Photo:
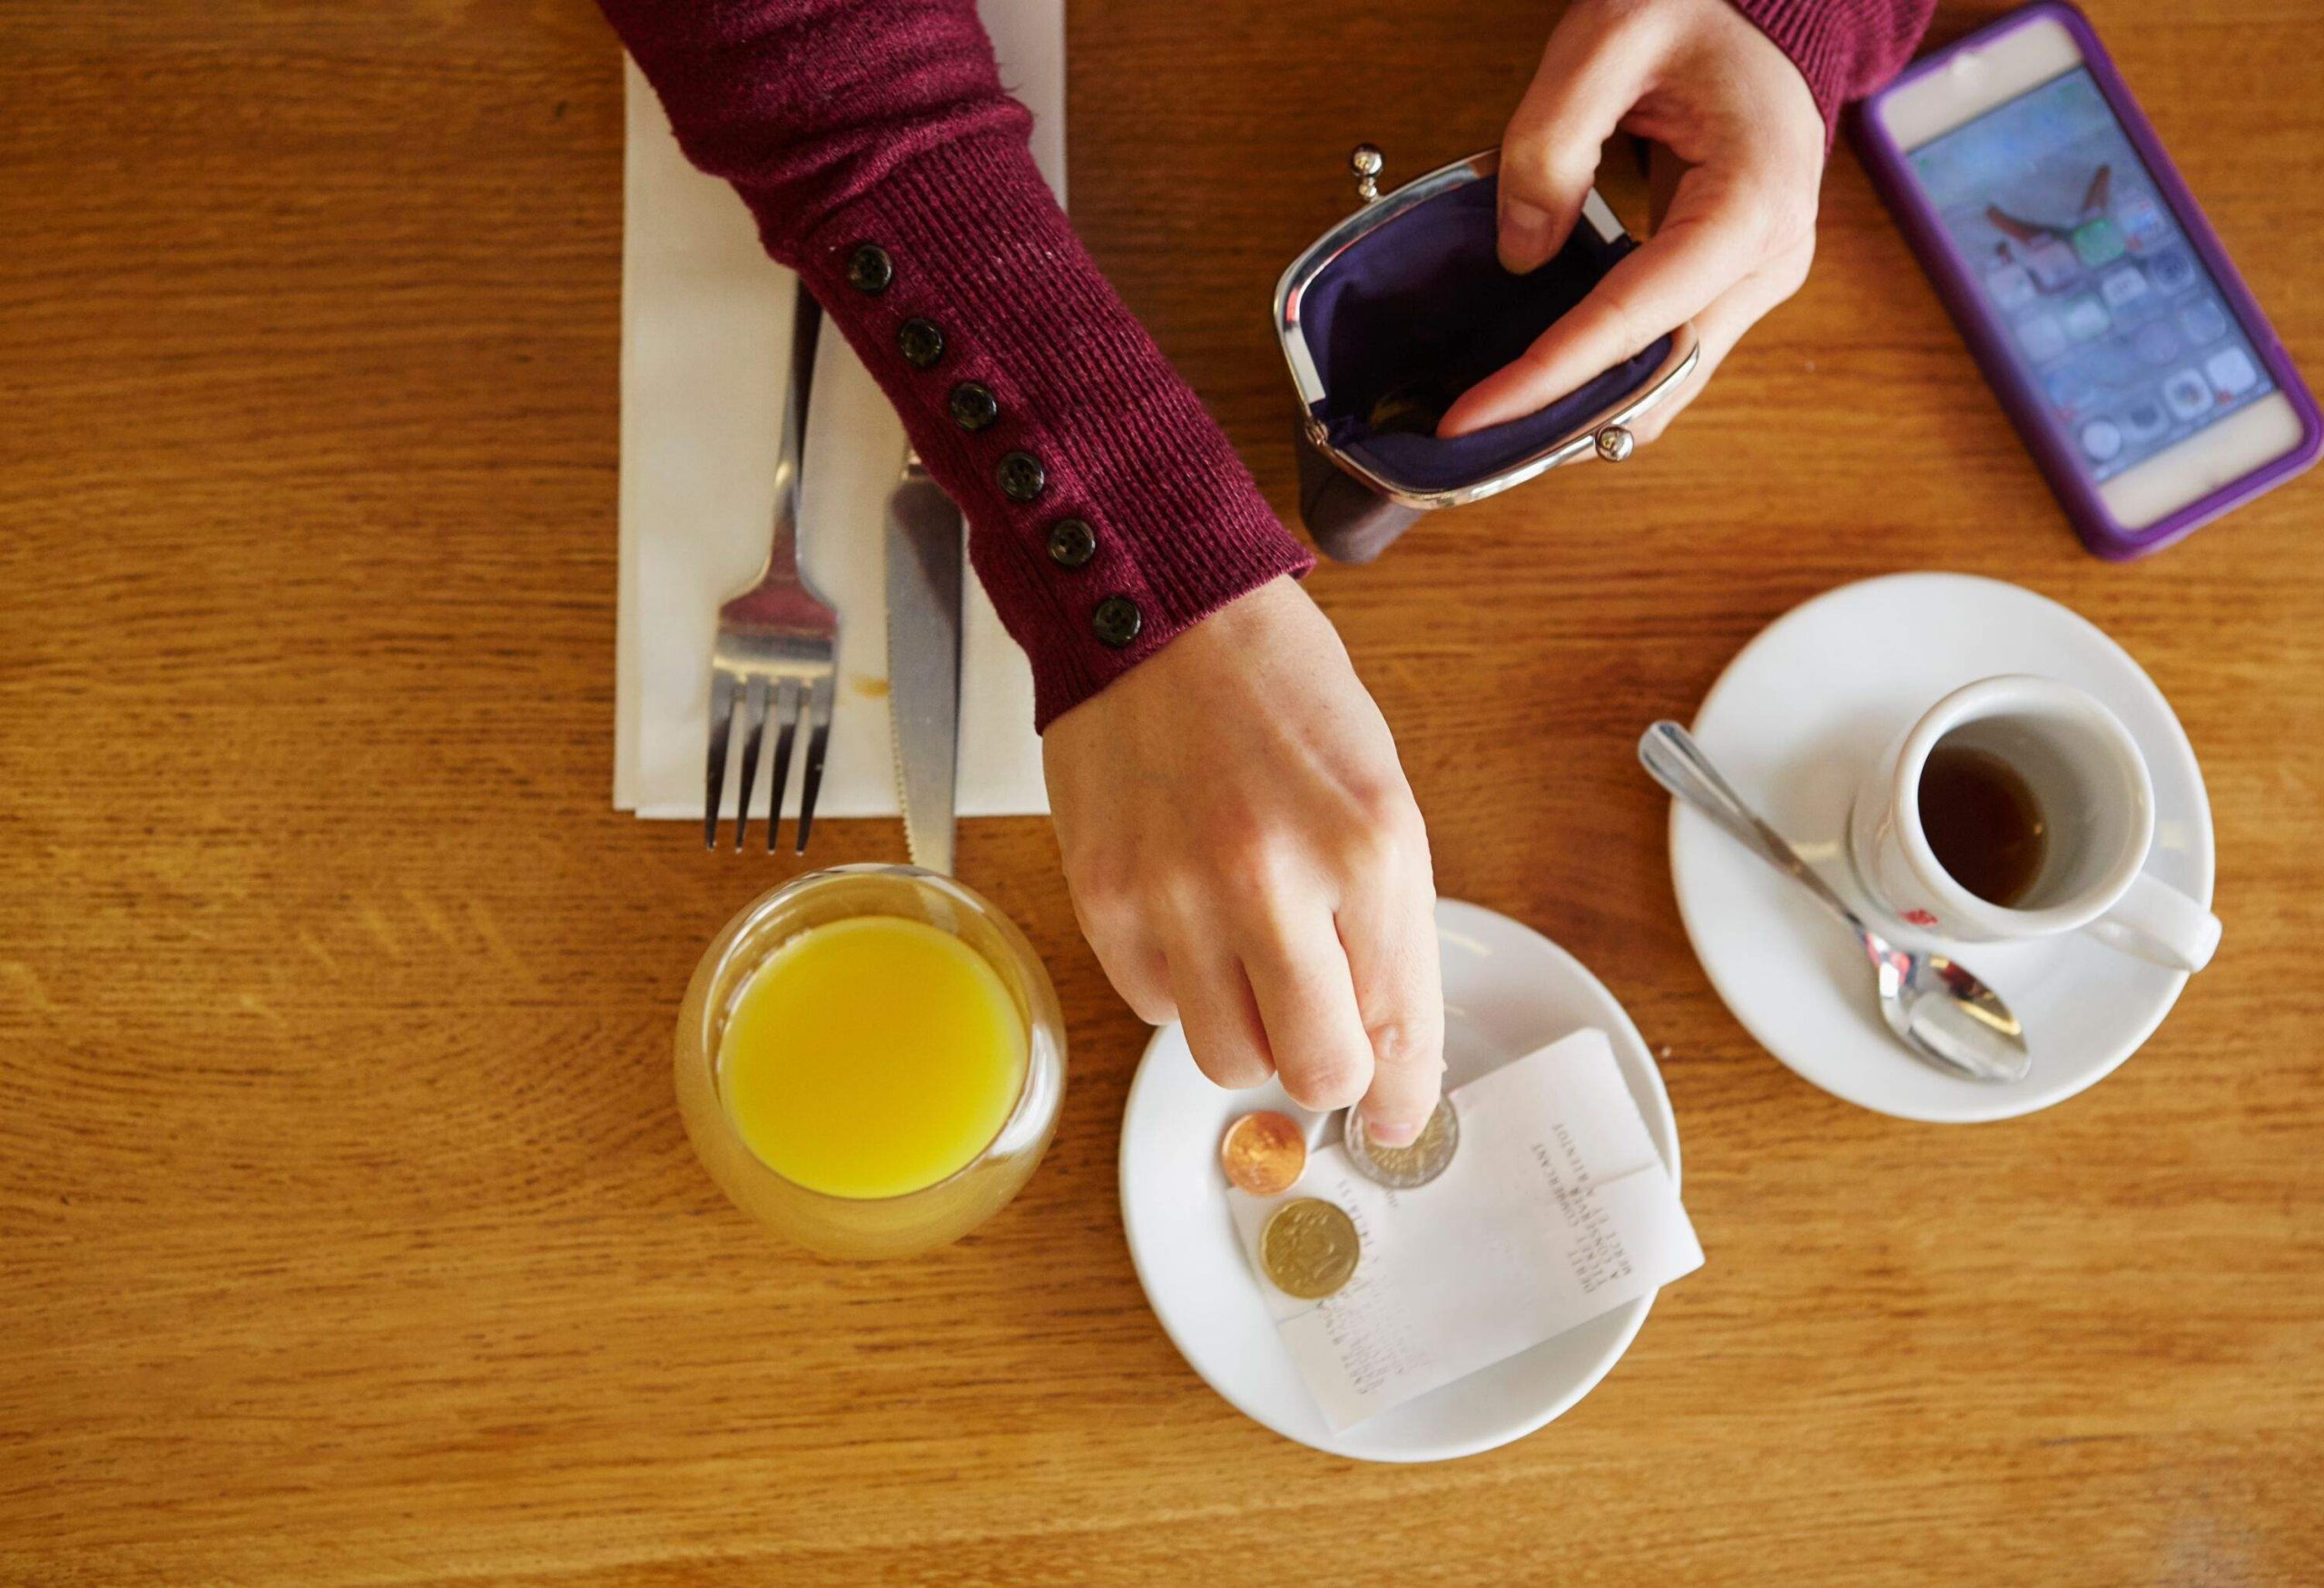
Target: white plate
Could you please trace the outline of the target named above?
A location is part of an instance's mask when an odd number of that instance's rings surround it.
[[[1196,1070],[1178,1026],[1157,1031],[1136,1075],[1126,1108],[1118,1172],[1125,1231],[1138,1276],[1157,1317],[1193,1368],[1235,1407],[1284,1436],[1335,1455],[1387,1462],[1439,1461],[1482,1452],[1531,1433],[1572,1406],[1607,1374],[1638,1332],[1653,1299],[1649,1296],[1338,1435],[1327,1427],[1282,1344],[1235,1236],[1217,1149],[1231,1120],[1256,1109],[1281,1109],[1305,1122],[1311,1146],[1329,1141],[1337,1123],[1292,1106],[1275,1083],[1236,1093],[1217,1089]],[[1656,1148],[1676,1183],[1679,1168],[1676,1124],[1652,1056],[1631,1021],[1604,985],[1570,954],[1528,927],[1476,905],[1446,899],[1438,904],[1446,1003],[1448,1085],[1460,1085],[1575,1031],[1594,1026],[1606,1033]]]
[[[1770,824],[1792,840],[1846,897],[1861,902],[1843,839],[1850,801],[1860,773],[1896,733],[1958,686],[1998,673],[2031,673],[2062,680],[2092,693],[2122,720],[2151,764],[2158,821],[2149,871],[2208,906],[2213,893],[2213,828],[2200,769],[2185,735],[2161,692],[2123,649],[2083,618],[2049,599],[2006,583],[1956,574],[1916,573],[1865,580],[1814,598],[1770,625],[1736,656],[1705,698],[1691,731],[1711,759]],[[2003,996],[2024,1025],[2034,1061],[2024,1080],[1999,1087],[1960,1080],[1926,1067],[1898,1046],[1877,1015],[1869,972],[1853,942],[1805,893],[1690,809],[1675,805],[1669,836],[1673,880],[1685,928],[1712,984],[1740,1022],[1783,1063],[1817,1086],[1871,1110],[1922,1121],[1966,1122],[2012,1118],[2052,1105],[2095,1083],[2135,1051],[2170,1011],[2188,978],[2078,937],[1961,948],[1960,959]],[[1899,928],[1899,941],[1926,942]]]

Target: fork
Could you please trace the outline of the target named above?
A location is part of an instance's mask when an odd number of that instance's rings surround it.
[[[743,736],[734,848],[744,847],[752,797],[771,706],[777,725],[765,847],[774,851],[796,735],[803,719],[809,732],[794,853],[805,853],[825,761],[833,703],[838,614],[810,587],[799,565],[797,532],[802,457],[822,311],[803,283],[797,289],[786,395],[776,466],[773,534],[767,562],[753,584],[722,604],[714,649],[705,792],[704,846],[716,849],[729,745],[739,714]]]

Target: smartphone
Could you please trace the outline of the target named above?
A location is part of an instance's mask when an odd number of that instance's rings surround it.
[[[1866,165],[1931,280],[2087,547],[2102,557],[2124,559],[2154,550],[2310,465],[2324,439],[2317,406],[2083,15],[2071,5],[2041,0],[1921,59],[1864,104],[1856,134]]]

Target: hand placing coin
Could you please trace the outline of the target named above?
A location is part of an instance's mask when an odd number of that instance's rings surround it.
[[[1360,1110],[1349,1110],[1344,1129],[1344,1149],[1351,1163],[1369,1179],[1394,1189],[1409,1189],[1428,1184],[1441,1175],[1452,1161],[1459,1142],[1458,1117],[1449,1098],[1441,1100],[1418,1138],[1408,1146],[1392,1149],[1369,1141]]]
[[[1263,1197],[1276,1196],[1291,1189],[1304,1174],[1307,1153],[1305,1139],[1298,1124],[1287,1116],[1276,1111],[1260,1111],[1242,1116],[1228,1128],[1220,1148],[1224,1171],[1231,1183],[1249,1194]]]

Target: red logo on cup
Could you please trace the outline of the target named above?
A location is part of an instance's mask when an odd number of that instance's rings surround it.
[[[1938,922],[1937,918],[1933,912],[1922,908],[1915,908],[1904,912],[1903,919],[1912,924],[1925,928],[1935,928]]]

